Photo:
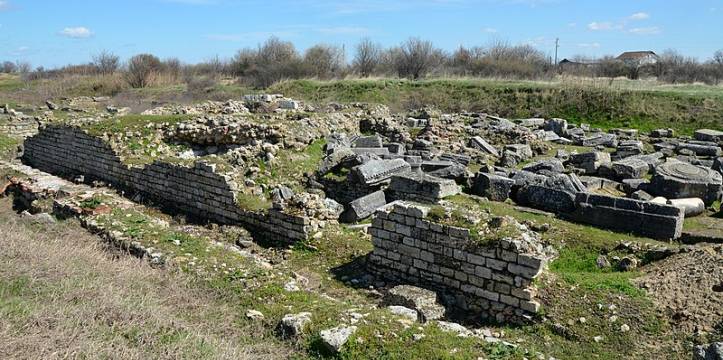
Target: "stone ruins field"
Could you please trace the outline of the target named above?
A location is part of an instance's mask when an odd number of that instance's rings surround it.
[[[628,359],[719,359],[723,357],[723,99],[716,91],[575,88],[512,82],[345,80],[333,82],[300,81],[281,83],[263,91],[236,90],[222,101],[169,96],[169,89],[123,96],[73,96],[36,100],[23,97],[23,90],[0,88],[6,102],[0,115],[0,223],[7,236],[0,239],[0,342],[1,358],[275,358]]]

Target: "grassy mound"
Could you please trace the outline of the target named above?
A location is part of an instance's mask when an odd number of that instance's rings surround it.
[[[327,82],[304,80],[284,82],[272,86],[268,91],[282,93],[287,96],[317,102],[337,101],[342,102],[362,101],[387,104],[396,111],[427,105],[434,105],[446,111],[483,111],[511,118],[538,117],[561,117],[576,123],[584,122],[605,129],[620,127],[630,127],[646,131],[654,129],[671,127],[684,134],[691,134],[696,128],[721,128],[723,124],[720,114],[723,109],[723,92],[714,87],[696,86],[683,87],[655,86],[641,88],[623,87],[598,87],[539,82],[480,80],[441,80],[414,81],[403,80],[347,80]]]

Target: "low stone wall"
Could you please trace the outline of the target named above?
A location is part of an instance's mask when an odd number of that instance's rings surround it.
[[[572,214],[568,215],[572,220],[621,232],[627,232],[658,239],[673,239],[681,237],[684,217],[683,210],[673,206],[657,204],[644,201],[585,193],[577,193],[575,200],[576,209]]]
[[[111,146],[100,138],[88,134],[76,127],[64,126],[50,126],[43,129],[36,135],[26,140],[23,162],[46,172],[70,178],[82,175],[88,180],[100,180],[127,191],[140,194],[164,206],[189,215],[223,224],[239,224],[250,228],[266,238],[282,242],[290,242],[306,239],[311,231],[310,219],[272,210],[265,212],[252,212],[241,209],[236,205],[235,194],[239,187],[230,177],[217,173],[214,166],[201,162],[195,163],[192,167],[158,161],[144,166],[130,166],[123,163]]]
[[[5,121],[0,121],[0,134],[5,134],[11,137],[23,139],[34,135],[38,133],[38,123],[32,118],[26,118],[22,119],[13,119]]]
[[[531,319],[539,310],[541,305],[535,300],[536,290],[531,281],[543,271],[549,256],[531,251],[520,241],[510,240],[501,240],[489,246],[480,246],[470,239],[468,229],[442,225],[426,220],[423,208],[408,205],[396,204],[385,211],[378,211],[370,229],[374,248],[369,257],[369,270],[379,276],[395,282],[421,286],[452,295],[454,300],[453,306],[480,317],[484,320],[518,323]]]

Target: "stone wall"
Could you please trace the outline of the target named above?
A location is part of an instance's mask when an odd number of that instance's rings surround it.
[[[43,129],[36,135],[26,140],[23,162],[46,172],[70,178],[82,175],[88,180],[100,180],[132,193],[138,193],[161,205],[198,218],[220,223],[244,225],[266,238],[281,242],[290,242],[306,239],[311,231],[311,220],[305,217],[296,216],[273,210],[258,212],[245,211],[237,206],[235,194],[239,186],[228,176],[218,173],[213,165],[198,162],[191,166],[167,163],[158,161],[144,166],[131,166],[124,164],[111,146],[100,138],[88,134],[79,128],[67,126],[50,126]]]
[[[664,240],[675,239],[681,236],[684,219],[684,212],[676,206],[651,203],[647,201],[593,194],[588,192],[578,192],[574,193],[563,189],[554,189],[546,186],[528,185],[519,189],[516,195],[516,200],[518,204],[556,213],[563,218],[580,223],[587,224],[615,231],[635,234],[641,236]]]
[[[0,120],[0,134],[5,134],[11,137],[23,139],[34,135],[38,133],[38,123],[32,118],[29,117],[25,118],[13,118],[5,120]]]
[[[649,202],[587,193],[577,193],[575,200],[576,210],[569,216],[576,221],[621,232],[627,232],[658,239],[674,239],[681,236],[684,217],[683,210],[673,206],[657,204]]]
[[[532,318],[539,311],[540,305],[535,299],[536,291],[531,281],[541,273],[550,256],[534,250],[523,241],[513,240],[501,240],[485,246],[476,244],[470,238],[468,229],[438,224],[425,219],[425,211],[421,207],[396,203],[384,211],[378,211],[370,229],[374,248],[369,257],[369,270],[377,275],[395,282],[422,286],[451,296],[455,299],[450,305],[480,317],[484,320],[519,323]]]

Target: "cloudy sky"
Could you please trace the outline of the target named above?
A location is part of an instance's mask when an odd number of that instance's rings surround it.
[[[65,0],[0,0],[0,60],[21,60],[48,67],[85,62],[102,50],[109,50],[125,58],[141,52],[150,52],[162,57],[177,57],[186,62],[194,62],[218,56],[229,57],[242,47],[254,47],[271,35],[293,42],[302,50],[316,43],[345,44],[349,50],[360,38],[369,37],[387,46],[396,44],[411,36],[431,40],[440,47],[450,51],[459,46],[485,45],[498,39],[514,44],[530,44],[552,55],[556,38],[560,38],[560,59],[577,55],[597,56],[631,50],[652,50],[658,52],[671,48],[703,60],[709,59],[715,50],[723,48],[723,0],[605,0],[367,0],[351,1],[329,0]]]

